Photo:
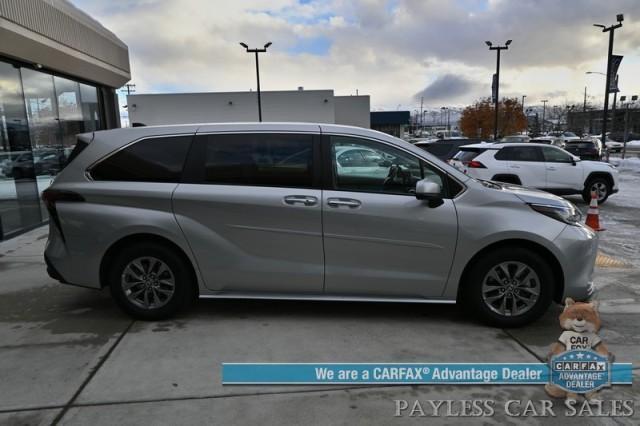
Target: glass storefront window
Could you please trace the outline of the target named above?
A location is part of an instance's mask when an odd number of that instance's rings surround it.
[[[36,70],[17,66],[0,60],[0,240],[9,233],[40,224],[47,216],[46,209],[40,203],[39,196],[50,184],[57,173],[66,165],[67,159],[76,143],[77,134],[101,129],[98,92],[96,87]]]
[[[38,224],[42,221],[38,189],[36,184],[34,168],[34,160],[29,135],[29,131],[23,96],[19,70],[11,64],[0,62],[0,238],[7,234]]]
[[[39,193],[45,190],[50,184],[54,176],[61,170],[65,163],[62,128],[60,121],[58,102],[54,86],[54,79],[52,75],[25,68],[21,68],[24,97],[29,125],[34,171]],[[64,116],[70,116],[69,109],[65,104]],[[47,216],[46,209],[43,205],[41,210],[43,218]]]
[[[89,132],[99,130],[101,129],[99,115],[98,102],[97,89],[92,86],[80,83],[80,94],[82,113],[82,118],[84,125],[83,132]]]
[[[69,147],[75,145],[75,135],[84,132],[84,124],[82,115],[80,95],[80,88],[78,83],[67,79],[55,76],[54,79],[54,85],[58,107],[59,119],[59,123],[61,128],[62,144],[63,147]]]

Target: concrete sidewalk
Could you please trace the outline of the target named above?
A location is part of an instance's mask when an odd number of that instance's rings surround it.
[[[47,229],[43,227],[0,245],[0,424],[197,424],[308,424],[477,423],[479,419],[435,418],[394,418],[394,399],[494,399],[499,404],[511,399],[548,399],[540,386],[221,386],[221,362],[534,362],[542,360],[561,331],[556,321],[561,308],[553,306],[543,319],[530,326],[510,331],[485,327],[466,317],[455,306],[261,301],[201,301],[192,312],[170,321],[156,323],[133,321],[117,309],[106,292],[61,285],[47,277],[42,255]],[[603,308],[603,329],[600,334],[620,362],[638,362],[640,275],[632,246],[637,243],[622,235],[640,224],[635,212],[613,197],[603,209],[603,220],[621,224],[603,235],[602,250],[625,261],[627,269],[597,268],[597,276]],[[486,422],[573,424],[601,424],[609,418],[508,418],[498,409],[495,417],[482,419]],[[638,384],[602,391],[603,399],[638,399]],[[616,419],[616,424],[638,424],[638,413],[631,419]]]

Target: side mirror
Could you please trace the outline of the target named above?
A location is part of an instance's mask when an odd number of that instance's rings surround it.
[[[441,185],[426,179],[422,179],[416,183],[415,197],[419,200],[425,200],[429,201],[429,207],[436,207],[444,203],[443,202],[441,192],[442,190]]]
[[[384,160],[379,163],[380,168],[381,167],[390,167],[392,164],[392,162],[388,160]]]

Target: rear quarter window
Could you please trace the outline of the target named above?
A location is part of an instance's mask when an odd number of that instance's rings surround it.
[[[90,175],[94,180],[105,181],[171,182],[180,182],[186,156],[190,147],[193,135],[185,136],[157,137],[144,139],[134,143],[109,156],[90,169]]]

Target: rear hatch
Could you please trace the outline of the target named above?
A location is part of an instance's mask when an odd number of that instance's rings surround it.
[[[449,163],[457,169],[463,172],[463,173],[467,173],[468,168],[473,168],[475,164],[474,159],[482,153],[486,151],[489,148],[487,147],[464,146],[459,148],[459,150],[452,158]]]
[[[574,155],[581,156],[590,156],[597,155],[598,151],[597,147],[595,143],[590,141],[570,141],[566,143],[566,144],[564,149]]]

